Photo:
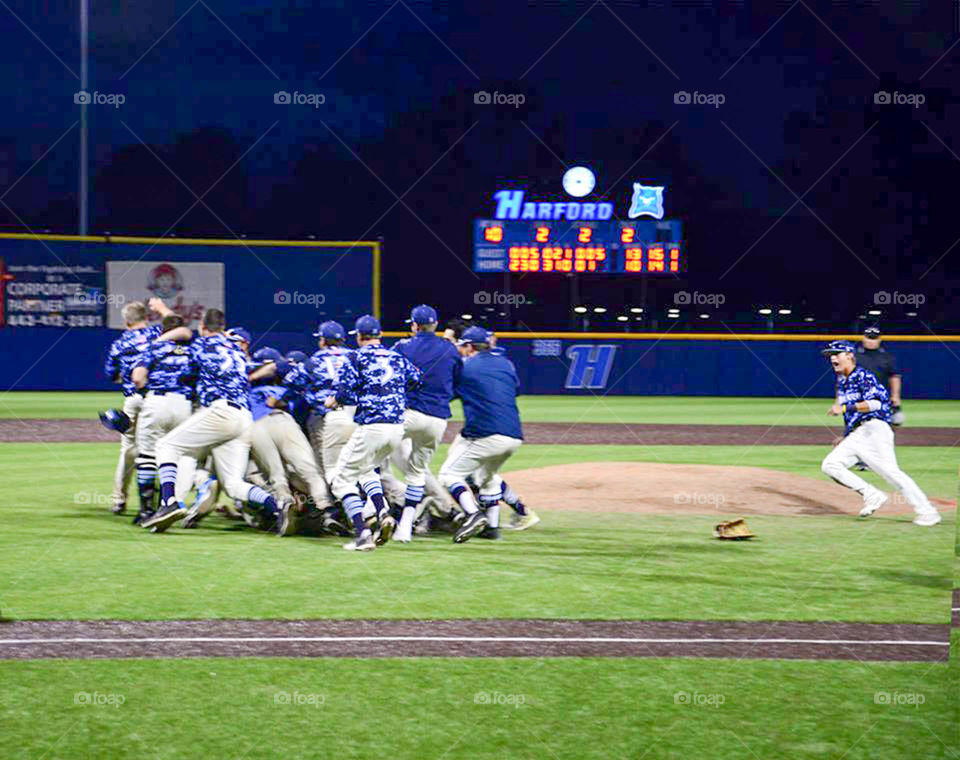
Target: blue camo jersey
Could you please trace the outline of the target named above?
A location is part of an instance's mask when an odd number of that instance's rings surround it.
[[[287,389],[283,399],[289,404],[299,400],[306,406],[308,411],[316,415],[323,415],[328,411],[324,404],[327,397],[334,395],[342,367],[349,362],[354,350],[336,346],[319,349],[305,362],[293,368],[283,379],[283,384]]]
[[[422,374],[421,385],[416,389],[408,393],[407,406],[424,414],[443,419],[450,418],[450,402],[454,395],[454,388],[458,381],[462,367],[462,360],[455,346],[449,341],[431,332],[416,332],[413,337],[399,341],[392,347],[419,368]]]
[[[888,392],[873,373],[858,365],[848,376],[837,375],[837,403],[850,405],[850,409],[844,412],[845,435],[849,434],[853,429],[863,422],[874,419],[890,423],[892,416]],[[854,404],[859,401],[869,401],[878,400],[882,404],[878,411],[861,412],[856,411]]]
[[[139,356],[134,366],[145,367],[148,372],[146,390],[150,391],[168,393],[172,392],[184,394],[188,399],[193,399],[197,380],[197,367],[188,342],[175,342],[164,340],[155,340]]]
[[[357,350],[341,370],[336,396],[338,402],[345,405],[356,404],[355,422],[359,425],[382,423],[402,424],[407,402],[407,392],[418,387],[421,381],[421,371],[402,355],[383,346],[369,345]]]
[[[162,331],[162,325],[156,324],[140,328],[125,330],[111,345],[104,366],[104,372],[112,381],[121,381],[124,397],[138,392],[131,379],[131,372],[139,356]]]
[[[198,336],[190,344],[192,355],[198,367],[197,398],[201,406],[208,406],[219,398],[237,404],[246,409],[250,409],[248,396],[250,388],[247,372],[247,359],[244,353],[220,333],[210,336]]]

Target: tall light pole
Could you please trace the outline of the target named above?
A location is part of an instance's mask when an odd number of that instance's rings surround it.
[[[88,235],[88,180],[88,105],[85,100],[80,107],[80,155],[78,199],[79,207],[78,233],[82,236]],[[89,13],[89,0],[80,0],[80,40],[81,60],[80,89],[88,93]]]

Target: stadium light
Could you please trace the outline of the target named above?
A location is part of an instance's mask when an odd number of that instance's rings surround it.
[[[582,314],[586,313],[588,311],[587,307],[583,306],[576,306],[573,310],[575,313]]]
[[[906,312],[906,316],[911,317],[917,317],[917,312]]]
[[[679,318],[679,313],[677,312],[668,312],[667,315],[668,318]]]
[[[638,314],[643,313],[644,309],[641,307],[632,307],[631,309],[630,307],[630,312],[634,314]]]
[[[813,322],[815,321],[814,317],[813,317],[807,316],[809,317],[805,317],[803,321],[806,322]]]
[[[783,308],[778,310],[778,314],[781,315],[790,315],[793,311],[790,309]]]
[[[883,313],[882,312],[881,310],[875,310],[870,310],[868,311],[868,315],[875,316],[879,316]]]
[[[594,313],[601,314],[606,313],[607,309],[604,307],[596,307],[593,309]]]
[[[762,308],[757,311],[761,315],[768,315],[772,314],[772,309],[766,308]]]
[[[699,318],[704,319],[709,319],[710,315],[707,313],[701,313],[700,315],[699,313]]]
[[[624,322],[628,321],[629,319],[630,318],[624,315],[620,315],[617,317],[617,321]]]
[[[473,314],[465,313],[461,315],[461,319],[467,320],[471,320],[473,318]]]

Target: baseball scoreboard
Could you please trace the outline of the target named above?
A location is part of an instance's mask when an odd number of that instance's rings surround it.
[[[683,243],[681,222],[676,220],[598,221],[530,221],[502,219],[478,219],[474,225],[474,270],[478,272],[557,273],[667,275],[686,272],[686,257]]]

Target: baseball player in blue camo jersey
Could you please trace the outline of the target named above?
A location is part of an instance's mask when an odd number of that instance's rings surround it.
[[[127,329],[111,344],[104,366],[106,377],[122,385],[124,399],[122,413],[113,411],[100,413],[101,422],[106,426],[121,432],[121,448],[115,473],[112,497],[112,511],[117,514],[125,513],[127,485],[135,466],[136,450],[136,422],[143,404],[144,396],[133,384],[131,374],[137,358],[162,331],[161,324],[149,325],[147,320],[150,309],[165,317],[173,313],[160,298],[151,298],[147,306],[138,301],[127,303],[121,311]],[[122,431],[117,425],[117,418],[124,424]]]
[[[309,438],[322,474],[331,488],[335,477],[340,454],[356,427],[353,421],[354,407],[348,406],[330,410],[325,404],[326,399],[335,394],[341,368],[348,361],[355,351],[344,346],[346,331],[340,323],[331,320],[322,322],[313,336],[318,339],[318,350],[307,360],[293,368],[284,378],[285,392],[282,401],[288,404],[299,398],[307,408],[307,427]]]
[[[158,441],[156,451],[161,492],[161,508],[143,525],[161,532],[186,515],[187,509],[176,500],[174,491],[177,473],[177,463],[181,456],[189,455],[195,460],[211,453],[217,474],[224,489],[230,498],[254,504],[275,515],[279,526],[287,519],[272,496],[267,491],[244,480],[249,459],[252,421],[248,396],[250,391],[246,356],[223,333],[225,323],[223,312],[217,309],[208,309],[201,324],[200,336],[191,342],[191,351],[198,368],[197,398],[200,409],[188,419]],[[181,328],[177,328],[160,339],[182,339]]]
[[[355,422],[357,427],[344,449],[333,485],[333,492],[341,501],[354,526],[356,539],[343,547],[348,550],[367,551],[389,540],[397,524],[385,504],[380,477],[374,468],[400,446],[403,435],[403,422],[407,401],[407,392],[416,388],[421,380],[420,370],[401,354],[380,344],[381,329],[379,321],[371,315],[365,315],[356,320],[355,331],[359,348],[341,368],[335,396],[327,398],[325,404],[329,409],[339,405],[356,404]],[[358,485],[374,504],[378,525],[375,537],[364,522],[362,514],[364,503],[359,493]]]
[[[860,517],[869,517],[888,500],[888,496],[849,470],[859,459],[874,472],[901,491],[916,513],[914,524],[925,527],[936,525],[942,518],[912,478],[901,470],[896,460],[889,394],[874,374],[856,364],[855,346],[846,341],[833,341],[821,352],[829,358],[836,375],[837,384],[836,401],[827,412],[832,416],[842,415],[845,423],[844,436],[822,462],[822,471],[840,484],[862,494],[864,506],[860,512]]]
[[[400,341],[392,347],[419,369],[422,375],[420,386],[407,394],[407,407],[404,417],[404,438],[410,439],[411,447],[406,469],[406,486],[402,513],[394,538],[401,543],[411,542],[414,518],[419,504],[423,498],[427,474],[431,460],[444,433],[450,414],[450,404],[462,367],[462,360],[456,348],[448,341],[436,334],[438,319],[436,311],[428,305],[419,305],[412,309],[410,317],[414,336]]]
[[[450,447],[446,460],[441,468],[439,478],[467,515],[454,537],[454,542],[461,543],[484,530],[488,525],[497,526],[501,483],[496,476],[499,469],[522,444],[523,435],[516,399],[519,389],[519,382],[514,365],[505,357],[490,353],[488,332],[483,328],[476,326],[465,329],[458,343],[461,347],[464,364],[456,390],[463,403],[465,425]],[[466,481],[472,475],[479,487],[480,509]]]
[[[157,472],[155,455],[156,443],[161,437],[191,416],[198,369],[188,343],[155,339],[138,358],[131,374],[135,386],[146,394],[136,427],[137,475],[141,507],[137,525],[152,515]],[[165,332],[184,325],[182,317],[174,314],[163,318],[162,328]],[[192,484],[188,481],[182,484],[176,495],[178,500],[183,499]]]

